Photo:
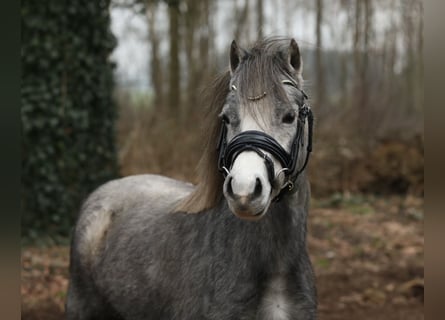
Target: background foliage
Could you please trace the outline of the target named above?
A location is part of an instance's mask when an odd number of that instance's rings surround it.
[[[138,46],[145,45],[139,68],[130,68],[137,63],[136,54],[129,64],[122,56],[117,72],[119,119],[118,149],[122,175],[154,172],[190,181],[196,178],[193,169],[200,157],[201,135],[202,111],[201,90],[207,86],[215,75],[227,68],[229,44],[234,38],[242,48],[262,37],[277,35],[295,37],[302,51],[303,57],[305,85],[315,116],[314,149],[308,167],[314,197],[323,197],[335,194],[361,193],[387,195],[408,195],[423,196],[423,118],[423,6],[421,0],[279,0],[241,0],[227,1],[205,0],[188,1],[114,0],[113,13],[128,24],[127,28],[114,28],[120,43],[119,49],[131,45],[127,39],[134,38]]]
[[[43,234],[51,234],[53,239],[68,235],[82,200],[92,189],[107,180],[117,175],[117,163],[115,155],[114,128],[116,109],[111,97],[113,86],[113,65],[107,60],[117,41],[110,31],[109,1],[105,0],[98,1],[78,0],[66,1],[54,0],[46,1],[44,6],[40,1],[23,0],[21,5],[22,47],[21,55],[22,63],[21,110],[23,140],[22,145],[22,234],[32,240]]]

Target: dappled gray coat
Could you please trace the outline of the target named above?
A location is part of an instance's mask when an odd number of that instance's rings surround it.
[[[235,194],[228,201],[227,179],[223,179],[217,169],[216,142],[221,123],[217,116],[228,102],[227,96],[240,93],[229,93],[230,82],[239,72],[248,72],[248,58],[275,57],[273,61],[285,70],[290,69],[286,76],[299,70],[299,52],[289,51],[288,41],[270,40],[258,44],[250,51],[231,46],[231,70],[217,80],[210,103],[212,109],[209,115],[209,141],[201,164],[200,183],[196,186],[161,176],[151,175],[132,176],[109,182],[94,192],[84,204],[74,231],[71,250],[70,279],[67,303],[67,315],[68,319],[254,319],[315,319],[317,303],[312,269],[306,248],[306,222],[310,195],[309,186],[304,172],[298,176],[293,190],[275,202],[269,199],[260,219],[253,221],[241,219],[233,213],[228,204],[239,200]],[[261,180],[264,185],[258,188],[258,177],[255,186],[255,196],[265,190],[269,181]],[[275,181],[270,181],[272,195],[277,191]],[[280,110],[273,109],[270,114],[282,118]],[[267,80],[276,84],[280,80],[271,75]],[[269,95],[261,103],[268,104]],[[298,56],[287,59],[287,54]],[[271,108],[278,104],[270,102]],[[231,115],[241,117],[243,113]]]

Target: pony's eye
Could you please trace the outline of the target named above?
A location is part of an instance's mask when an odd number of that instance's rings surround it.
[[[286,85],[294,87],[298,87],[296,85],[293,81],[285,79],[286,80],[282,80],[282,82],[285,86]]]
[[[230,124],[230,120],[228,116],[226,114],[222,114],[221,116],[222,120],[225,124]]]
[[[292,112],[288,112],[283,116],[282,121],[282,122],[288,124],[292,124],[294,122],[296,115],[295,117],[295,112],[293,111]]]

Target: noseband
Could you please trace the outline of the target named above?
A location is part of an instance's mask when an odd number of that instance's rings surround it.
[[[307,95],[302,91],[304,99],[301,107],[299,107],[297,126],[295,135],[291,146],[290,153],[285,150],[273,137],[263,132],[254,130],[244,131],[237,135],[229,142],[227,142],[227,130],[226,123],[222,123],[220,136],[217,148],[219,154],[218,167],[224,176],[228,175],[235,160],[243,151],[255,151],[260,157],[264,159],[270,182],[274,185],[277,175],[284,173],[286,181],[274,201],[278,201],[285,193],[292,190],[299,175],[305,168],[308,162],[309,156],[312,150],[312,141],[313,115],[310,107],[307,103]],[[304,128],[307,120],[308,124],[308,131],[306,157],[302,166],[297,171],[296,167],[300,149],[304,144]],[[264,152],[267,152],[280,162],[282,168],[276,176],[272,159]]]

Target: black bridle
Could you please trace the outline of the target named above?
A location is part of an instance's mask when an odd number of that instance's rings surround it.
[[[310,107],[307,103],[307,96],[302,90],[303,96],[303,104],[299,108],[296,132],[291,147],[290,152],[288,152],[271,136],[263,132],[254,130],[245,131],[238,134],[229,142],[227,142],[227,129],[226,124],[223,120],[217,150],[219,154],[218,165],[219,169],[225,177],[229,174],[231,168],[236,158],[244,151],[253,151],[263,158],[268,172],[268,177],[271,183],[275,184],[276,178],[273,162],[265,152],[267,152],[279,161],[282,167],[277,176],[283,172],[285,176],[286,181],[274,201],[278,201],[287,192],[292,190],[298,177],[307,165],[312,148],[313,115]],[[307,120],[308,124],[308,131],[306,157],[303,164],[298,170],[296,169],[300,149],[304,144],[304,128]]]

